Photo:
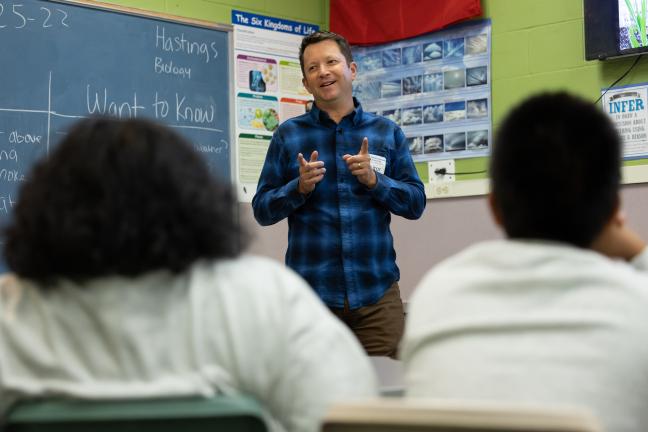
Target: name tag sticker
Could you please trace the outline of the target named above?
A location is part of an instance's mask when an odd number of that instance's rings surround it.
[[[373,170],[379,173],[383,174],[385,173],[386,163],[386,158],[378,155],[370,154],[370,163]]]

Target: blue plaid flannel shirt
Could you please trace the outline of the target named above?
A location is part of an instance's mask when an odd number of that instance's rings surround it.
[[[337,124],[314,105],[310,112],[284,122],[274,134],[269,147],[252,204],[256,220],[262,225],[270,225],[288,217],[288,247],[285,258],[286,264],[306,279],[328,307],[343,308],[347,296],[351,310],[376,303],[391,285],[400,278],[390,227],[391,213],[410,219],[420,218],[426,203],[424,187],[415,169],[403,132],[395,123],[382,117],[363,112],[361,105],[355,99],[356,109]],[[342,158],[344,154],[358,154],[364,136],[368,137],[369,153],[386,158],[385,175],[377,173],[377,185],[370,190],[358,181],[350,172]],[[326,172],[323,179],[307,197],[298,192],[299,165],[296,156],[301,152],[308,161],[313,150],[318,150],[320,160],[325,162]]]

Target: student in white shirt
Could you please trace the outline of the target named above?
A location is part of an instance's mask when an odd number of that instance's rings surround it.
[[[214,179],[198,153],[171,130],[144,120],[99,119],[84,120],[74,127],[49,158],[39,163],[21,190],[10,227],[6,231],[5,258],[13,273],[0,278],[0,413],[19,399],[42,396],[96,399],[228,394],[242,393],[253,396],[263,405],[273,431],[317,431],[325,408],[334,400],[376,394],[376,381],[371,365],[351,333],[324,307],[304,280],[282,265],[269,260],[240,254],[244,241],[235,211],[235,199],[229,186]]]
[[[411,298],[402,353],[408,396],[585,406],[601,419],[607,432],[644,432],[648,427],[648,260],[644,241],[626,226],[619,198],[621,141],[612,124],[598,106],[564,93],[533,96],[512,111],[500,127],[492,153],[490,207],[496,221],[506,233],[506,239],[479,243],[442,262],[426,275]]]

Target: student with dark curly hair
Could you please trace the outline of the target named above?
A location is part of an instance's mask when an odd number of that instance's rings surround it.
[[[352,334],[323,306],[304,281],[287,268],[268,260],[240,254],[245,242],[234,210],[236,202],[230,187],[213,179],[198,153],[171,130],[146,120],[87,119],[75,126],[50,157],[37,165],[22,188],[11,225],[6,230],[5,258],[13,273],[0,279],[0,413],[17,399],[49,395],[79,398],[142,398],[166,396],[244,393],[257,398],[267,409],[269,422],[275,431],[315,431],[326,405],[337,398],[375,394],[376,386],[372,368]]]
[[[514,108],[499,127],[491,160],[490,208],[495,220],[505,233],[507,238],[476,244],[436,266],[424,277],[412,297],[408,313],[403,352],[408,396],[580,406],[593,410],[608,432],[644,432],[648,423],[648,253],[645,242],[628,227],[621,210],[619,191],[621,175],[621,141],[609,117],[597,105],[564,92],[535,95]]]

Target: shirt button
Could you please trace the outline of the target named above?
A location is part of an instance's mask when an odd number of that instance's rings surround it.
[[[338,134],[342,134],[343,132],[343,130],[342,129],[338,129]]]

